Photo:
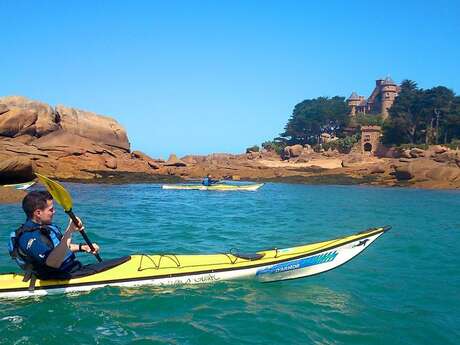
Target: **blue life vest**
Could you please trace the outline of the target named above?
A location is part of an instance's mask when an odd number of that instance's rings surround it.
[[[55,225],[47,225],[45,226],[36,224],[29,220],[15,231],[11,232],[8,244],[8,251],[13,260],[25,271],[40,273],[40,271],[42,276],[47,274],[43,272],[53,271],[54,269],[45,265],[44,263],[40,262],[33,257],[24,252],[20,245],[20,239],[23,234],[39,231],[39,241],[52,250],[59,244],[62,237],[61,233]],[[64,258],[63,262],[59,270],[66,270],[66,268],[73,266],[75,259],[75,255],[69,250]]]

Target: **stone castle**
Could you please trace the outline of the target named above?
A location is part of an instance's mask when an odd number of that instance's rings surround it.
[[[401,88],[389,77],[384,78],[386,79],[380,79],[376,80],[376,86],[367,100],[364,96],[360,96],[354,91],[347,100],[348,105],[350,108],[350,116],[354,116],[358,113],[370,114],[381,114],[384,120],[388,117],[388,110],[392,105]]]

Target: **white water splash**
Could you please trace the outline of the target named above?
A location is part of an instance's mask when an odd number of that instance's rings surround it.
[[[8,321],[14,324],[18,324],[22,322],[23,321],[23,317],[19,316],[5,316],[7,317],[3,317],[0,321]]]

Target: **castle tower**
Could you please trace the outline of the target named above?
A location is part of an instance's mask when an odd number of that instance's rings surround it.
[[[357,113],[372,114],[381,114],[384,120],[389,116],[389,109],[400,91],[400,87],[394,83],[394,82],[389,76],[384,79],[377,79],[375,87],[370,96],[366,99],[365,97],[357,95],[354,91],[347,100],[348,107],[350,108],[350,117],[354,118]]]
[[[384,120],[389,116],[388,110],[392,105],[395,99],[399,92],[399,88],[390,77],[388,77],[380,83],[380,92],[381,96],[380,101],[380,108]]]
[[[381,126],[361,126],[361,152],[364,154],[374,155],[378,148],[380,143],[381,131]]]
[[[356,109],[359,105],[361,101],[360,97],[358,96],[356,92],[352,92],[351,96],[347,99],[347,103],[350,109],[350,116],[354,117],[356,114]]]

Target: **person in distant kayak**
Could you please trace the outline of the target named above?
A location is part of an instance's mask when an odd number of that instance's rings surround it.
[[[26,271],[32,272],[41,278],[55,278],[64,277],[68,274],[77,270],[83,266],[77,259],[74,253],[79,252],[96,253],[99,252],[99,245],[93,244],[95,251],[93,252],[87,244],[78,244],[72,243],[72,235],[84,229],[83,223],[78,218],[79,224],[77,227],[71,220],[63,234],[62,234],[58,227],[52,223],[55,212],[52,195],[46,191],[34,191],[27,194],[23,199],[22,206],[27,218],[25,223],[17,230],[11,234],[9,247],[11,255],[21,267]]]
[[[219,182],[219,180],[216,180],[212,179],[212,175],[211,174],[207,174],[207,176],[202,180],[202,184],[205,186],[210,186]]]

